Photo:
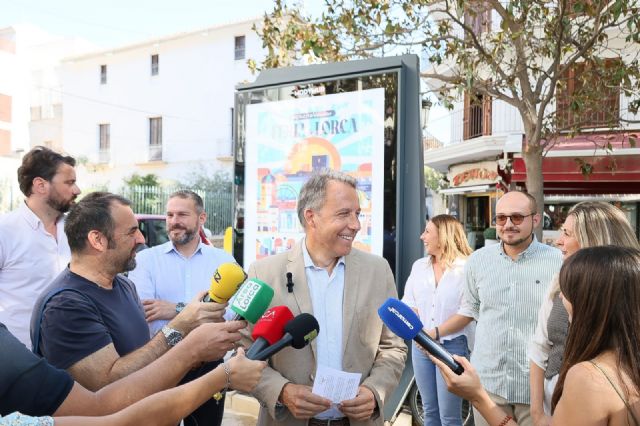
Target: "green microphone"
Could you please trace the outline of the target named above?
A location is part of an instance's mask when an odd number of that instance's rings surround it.
[[[258,321],[268,308],[274,296],[274,290],[268,285],[259,279],[251,278],[242,285],[236,293],[231,305],[231,310],[236,313],[234,320],[243,319],[253,324]]]

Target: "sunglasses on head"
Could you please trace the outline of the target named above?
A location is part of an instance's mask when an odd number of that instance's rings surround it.
[[[537,213],[526,214],[528,215],[524,215],[517,213],[509,215],[499,214],[494,217],[494,222],[498,225],[505,225],[509,218],[514,225],[520,225],[524,220],[527,217],[535,215]]]

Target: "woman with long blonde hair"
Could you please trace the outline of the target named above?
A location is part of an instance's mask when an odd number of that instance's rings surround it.
[[[468,324],[468,318],[457,315],[462,299],[466,258],[472,253],[463,228],[459,221],[450,215],[436,215],[429,221],[420,237],[425,246],[426,256],[415,262],[406,284],[403,301],[418,313],[425,327],[425,332],[438,341],[450,352],[462,356],[468,356],[468,335],[472,326]],[[461,412],[462,399],[448,392],[445,384],[435,366],[421,348],[414,343],[412,350],[412,357],[415,377],[423,402],[425,425],[443,425],[458,426],[462,425]]]
[[[567,312],[560,299],[560,290],[558,278],[556,276],[539,312],[538,324],[529,349],[530,365],[531,413],[535,426],[549,426],[551,417],[551,397],[560,373],[569,322]],[[631,226],[622,211],[609,203],[600,201],[586,201],[577,204],[571,208],[561,229],[561,234],[556,242],[557,247],[562,251],[565,260],[581,248],[610,245],[640,249],[640,245]]]

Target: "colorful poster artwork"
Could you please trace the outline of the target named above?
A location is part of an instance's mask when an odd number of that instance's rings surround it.
[[[356,178],[361,210],[361,229],[354,242],[355,248],[381,255],[383,239],[384,113],[384,88],[282,101],[247,105],[246,115],[245,196],[244,266],[257,259],[291,249],[304,235],[297,213],[297,199],[302,185],[314,171],[326,168],[340,170]]]

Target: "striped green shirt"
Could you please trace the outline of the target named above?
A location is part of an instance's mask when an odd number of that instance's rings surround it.
[[[555,274],[559,272],[562,261],[562,254],[558,249],[539,243],[535,238],[531,245],[514,261],[504,251],[501,244],[490,245],[475,252],[469,257],[465,268],[466,282],[463,301],[459,314],[478,320],[474,347],[472,352],[471,361],[478,372],[485,389],[504,398],[511,403],[530,404],[528,344],[534,332],[537,321],[537,315],[547,288]]]

